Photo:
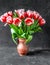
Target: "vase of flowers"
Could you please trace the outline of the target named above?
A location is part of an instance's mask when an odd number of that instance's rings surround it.
[[[29,10],[25,11],[24,9],[17,9],[19,10],[14,10],[14,12],[10,11],[7,12],[0,16],[0,21],[6,24],[3,25],[6,26],[8,24],[10,27],[12,38],[14,42],[17,46],[17,50],[20,56],[26,55],[27,54],[29,49],[28,44],[32,39],[33,35],[32,37],[32,33],[34,36],[34,33],[42,31],[41,25],[42,26],[46,23],[45,19],[42,18],[42,17],[38,12]]]

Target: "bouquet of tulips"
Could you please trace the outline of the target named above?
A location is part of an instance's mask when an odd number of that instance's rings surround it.
[[[25,11],[24,9],[20,9],[16,10],[14,12],[10,11],[9,11],[0,16],[0,21],[6,24],[3,25],[6,26],[8,24],[10,27],[11,32],[12,36],[12,38],[15,44],[17,44],[17,39],[19,44],[20,43],[19,45],[18,43],[17,50],[20,56],[25,55],[28,53],[28,45],[27,47],[28,41],[29,43],[32,39],[32,33],[34,36],[34,33],[42,31],[41,25],[42,26],[46,23],[45,19],[42,18],[42,17],[38,12],[29,10]]]
[[[16,41],[16,39],[21,38],[26,39],[26,44],[32,40],[32,34],[37,33],[35,32],[40,32],[42,30],[41,27],[42,26],[46,23],[46,22],[38,12],[29,10],[25,11],[24,9],[17,9],[19,10],[14,10],[14,12],[10,11],[7,12],[0,16],[0,21],[6,24],[3,26],[6,26],[8,24],[10,27],[13,41],[17,44]]]

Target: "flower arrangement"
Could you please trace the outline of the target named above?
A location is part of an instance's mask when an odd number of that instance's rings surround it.
[[[42,17],[38,12],[29,10],[25,11],[24,9],[17,9],[19,10],[15,10],[14,12],[11,11],[7,12],[0,16],[0,21],[6,24],[3,26],[6,26],[8,24],[10,27],[11,32],[12,36],[12,38],[15,44],[17,44],[16,38],[17,39],[18,39],[21,44],[21,42],[24,43],[24,41],[26,45],[27,44],[32,40],[32,34],[34,34],[34,33],[42,31],[41,25],[42,26],[46,23],[45,19],[42,18]],[[23,51],[22,53],[24,54]],[[20,47],[20,46],[19,45],[19,47]],[[20,51],[21,51],[21,50],[20,49]],[[19,51],[19,53],[20,53],[20,52]]]

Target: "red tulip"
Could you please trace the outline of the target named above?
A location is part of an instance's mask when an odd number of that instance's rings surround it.
[[[6,20],[8,24],[12,24],[13,20],[11,16],[8,16],[6,19]]]
[[[39,22],[42,18],[43,20],[42,16],[39,16],[38,19]]]
[[[25,18],[24,14],[18,14],[20,19],[24,19]]]
[[[35,20],[38,19],[39,15],[39,13],[35,11],[33,11],[33,17]]]
[[[17,18],[13,18],[13,24],[17,26],[20,26],[21,24],[21,19]]]
[[[30,18],[34,17],[33,16],[33,11],[29,10],[27,12],[27,16]]]
[[[13,14],[12,11],[9,11],[8,14],[10,16],[14,15]]]
[[[3,14],[3,16],[8,17],[8,13],[7,12]]]
[[[24,16],[27,17],[28,17],[27,12],[24,12]]]
[[[28,18],[25,19],[25,24],[29,26],[34,23],[34,19]]]
[[[19,13],[24,13],[25,10],[23,9],[19,9],[17,10],[14,11],[18,14]]]
[[[39,22],[39,25],[42,26],[47,22],[43,19],[42,18]]]
[[[15,10],[15,11],[18,15],[20,19],[21,19],[25,18],[24,13],[24,9],[17,9],[19,10]]]
[[[2,15],[0,18],[0,21],[5,23],[6,21],[6,17]]]

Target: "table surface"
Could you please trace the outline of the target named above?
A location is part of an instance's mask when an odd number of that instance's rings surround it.
[[[19,56],[16,50],[16,47],[0,47],[0,65],[50,65],[50,52],[48,51],[43,51],[41,52],[37,50],[32,47],[29,49],[29,53],[25,56],[21,57]]]

